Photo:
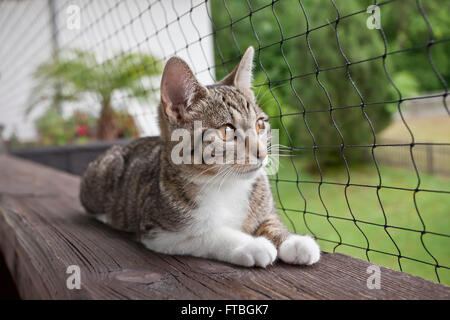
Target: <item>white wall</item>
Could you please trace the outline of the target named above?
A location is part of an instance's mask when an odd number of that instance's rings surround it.
[[[57,13],[58,41],[60,48],[76,48],[85,49],[95,52],[100,60],[109,59],[121,53],[121,51],[147,53],[164,60],[175,54],[185,59],[190,65],[201,81],[206,84],[214,81],[214,70],[209,71],[207,66],[213,66],[213,40],[211,26],[205,2],[201,0],[121,1],[105,0],[92,1],[88,0],[55,0],[55,9]],[[34,138],[36,133],[33,124],[33,118],[39,115],[40,111],[34,112],[30,118],[25,118],[24,113],[30,91],[34,84],[31,75],[39,64],[49,58],[52,51],[50,11],[47,0],[30,0],[20,1],[9,0],[0,2],[0,123],[6,125],[5,134],[7,138],[14,129],[21,139],[26,140]],[[155,120],[156,102],[149,100],[144,103],[126,98],[118,94],[114,100],[117,107],[126,107],[135,116],[144,135],[152,135],[160,133]],[[89,108],[95,112],[98,107],[88,96],[83,104],[64,105],[65,114],[69,114],[76,108]],[[74,15],[69,12],[69,5],[77,5],[80,9],[80,29],[68,29],[67,23],[73,22]],[[151,83],[157,89],[159,85],[159,78]],[[194,9],[190,12],[191,4]]]

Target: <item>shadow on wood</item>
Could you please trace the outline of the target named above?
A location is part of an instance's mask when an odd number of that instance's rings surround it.
[[[129,235],[116,231],[92,219],[85,214],[78,200],[79,178],[38,164],[0,154],[0,248],[22,298],[27,299],[432,299],[450,299],[450,288],[407,274],[381,267],[381,289],[368,289],[366,282],[369,275],[365,272],[370,263],[341,254],[324,254],[320,263],[310,267],[292,266],[280,263],[265,269],[248,269],[199,258],[163,255],[152,252],[132,240]],[[69,290],[66,285],[68,275],[66,271],[69,265],[78,265],[81,270],[81,290]]]

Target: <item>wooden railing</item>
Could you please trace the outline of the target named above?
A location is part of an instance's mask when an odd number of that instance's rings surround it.
[[[130,235],[116,231],[94,220],[84,213],[78,199],[79,177],[27,161],[0,154],[0,250],[22,298],[27,299],[450,299],[450,288],[411,275],[381,267],[381,289],[369,289],[367,282],[370,263],[341,254],[324,254],[320,262],[310,267],[291,266],[279,262],[266,269],[255,268],[249,269],[209,260],[183,256],[170,256],[151,252],[133,240]],[[72,275],[67,273],[68,267],[74,265],[80,268],[81,288],[68,289],[67,280]]]

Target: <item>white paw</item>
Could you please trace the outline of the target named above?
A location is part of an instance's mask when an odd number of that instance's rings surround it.
[[[320,257],[320,247],[314,239],[309,236],[291,235],[280,245],[279,251],[279,258],[283,261],[287,263],[294,264],[302,264],[311,265],[319,261]]]
[[[233,250],[231,260],[231,262],[238,265],[250,267],[255,266],[263,267],[264,268],[268,265],[272,264],[275,260],[277,256],[277,251],[274,245],[267,239],[263,237],[258,237],[247,243]]]

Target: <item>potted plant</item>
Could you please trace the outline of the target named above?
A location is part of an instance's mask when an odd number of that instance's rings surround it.
[[[57,113],[61,113],[61,105],[65,102],[82,102],[87,93],[93,95],[100,106],[100,111],[97,123],[96,138],[100,140],[113,140],[118,138],[122,130],[118,124],[122,120],[121,115],[114,110],[113,100],[114,94],[119,91],[131,99],[145,99],[149,97],[151,90],[143,86],[143,80],[160,74],[161,70],[160,64],[156,59],[149,55],[134,53],[120,55],[116,58],[100,62],[93,53],[79,50],[71,50],[59,54],[47,62],[40,65],[34,74],[37,84],[32,91],[27,114],[44,102],[48,103],[48,108],[53,110]],[[128,122],[131,126],[135,123]]]
[[[74,173],[81,173],[90,161],[112,144],[120,143],[115,140],[138,137],[139,133],[133,117],[125,110],[116,110],[114,98],[117,94],[125,95],[129,99],[152,99],[152,90],[142,84],[151,81],[151,78],[161,73],[161,65],[154,57],[138,53],[122,54],[112,59],[101,61],[93,53],[79,50],[70,50],[59,53],[50,60],[39,65],[34,74],[36,84],[31,93],[27,110],[27,114],[36,109],[44,107],[45,111],[35,121],[39,136],[34,144],[40,146],[53,146],[36,150],[25,148],[11,151],[12,153],[35,161],[53,166]],[[87,95],[93,97],[100,108],[98,115],[94,115],[89,112],[78,110],[69,116],[64,116],[63,107],[65,103],[85,104]],[[83,146],[79,145],[92,140],[99,142]]]

